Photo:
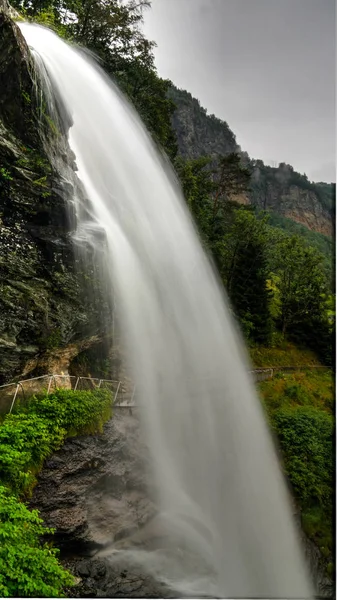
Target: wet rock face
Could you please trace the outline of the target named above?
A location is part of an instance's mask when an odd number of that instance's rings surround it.
[[[56,529],[53,539],[56,546],[60,548],[62,564],[76,576],[77,585],[66,592],[71,597],[169,598],[182,597],[181,592],[177,593],[162,582],[134,557],[133,551],[144,550],[154,551],[167,546],[169,537],[167,525],[157,511],[154,491],[151,485],[150,466],[147,449],[140,436],[139,417],[135,408],[132,415],[128,409],[116,408],[112,419],[105,425],[103,434],[68,439],[62,448],[47,461],[40,475],[29,507],[38,509],[46,525]],[[172,550],[174,554],[179,550],[174,546]]]
[[[103,434],[68,439],[63,447],[45,463],[31,501],[31,508],[37,508],[46,525],[55,528],[54,543],[60,548],[63,564],[77,577],[77,586],[67,591],[70,597],[133,597],[172,598],[178,596],[134,563],[126,560],[125,556],[112,562],[109,557],[111,547],[121,548],[130,546],[145,545],[159,534],[151,530],[151,523],[155,522],[156,510],[151,485],[146,447],[141,441],[137,414],[130,414],[128,409],[116,409],[113,418],[105,425]]]
[[[146,573],[140,568],[121,561],[117,564],[113,564],[107,559],[85,559],[80,561],[73,560],[65,561],[64,566],[73,572],[78,582],[76,587],[68,591],[69,596],[74,597],[125,598],[176,598],[181,596]]]
[[[105,425],[103,434],[68,439],[64,445],[45,465],[41,473],[31,501],[31,506],[38,508],[47,526],[56,527],[55,544],[67,555],[89,555],[97,550],[133,534],[153,517],[156,511],[151,495],[150,483],[146,459],[146,450],[139,438],[139,426],[137,416],[129,414],[128,409],[115,409],[114,417]]]
[[[54,349],[65,348],[72,343],[82,341],[102,332],[102,320],[99,316],[103,306],[96,284],[93,264],[82,265],[82,276],[75,267],[76,257],[74,253],[71,235],[75,227],[75,217],[68,209],[74,193],[81,194],[81,186],[75,174],[74,157],[68,145],[66,130],[60,131],[47,113],[46,103],[42,100],[39,82],[28,47],[18,27],[9,16],[5,0],[0,0],[0,249],[0,384],[11,381],[15,376],[41,374],[36,366],[41,356]],[[53,150],[53,156],[57,158],[55,165],[46,151],[46,139]],[[88,287],[96,291],[88,295]],[[108,329],[110,320],[104,315]]]
[[[1,92],[0,105],[0,114],[5,125],[16,135],[21,137],[23,141],[34,141],[37,147],[40,143],[34,120],[34,114],[35,108],[30,101],[34,86],[31,74],[33,69],[27,45],[17,26],[10,17],[7,8],[7,3],[2,1],[0,5],[0,85]]]

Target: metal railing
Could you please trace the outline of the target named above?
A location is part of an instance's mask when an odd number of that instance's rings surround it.
[[[0,414],[4,414],[11,413],[15,405],[19,403],[21,404],[28,400],[31,396],[41,393],[51,394],[57,389],[61,388],[66,389],[88,391],[98,389],[105,389],[110,390],[114,397],[114,406],[123,407],[129,407],[134,406],[135,386],[129,391],[122,381],[102,379],[90,377],[80,377],[68,375],[50,374],[19,381],[14,383],[5,384],[0,386]]]
[[[273,377],[274,373],[272,368],[268,368],[264,369],[259,369],[253,370],[249,372],[253,376],[256,383],[270,379]]]
[[[110,389],[114,396],[114,406],[121,407],[131,407],[136,405],[135,401],[136,387],[134,386],[128,389],[125,383],[121,381],[102,379],[90,377],[80,377],[68,375],[49,374],[37,377],[19,381],[14,383],[5,384],[0,386],[0,414],[4,414],[11,413],[15,404],[24,402],[33,395],[39,393],[45,393],[49,394],[59,388],[78,390]],[[329,370],[329,367],[317,366],[306,366],[290,367],[275,367],[255,369],[249,372],[253,376],[256,383],[273,378],[276,373],[294,371],[313,370],[318,369]]]
[[[308,366],[286,366],[274,367],[255,369],[249,372],[251,374],[254,376],[255,382],[259,382],[271,379],[278,373],[283,373],[303,371],[320,370],[330,371],[331,367],[312,365]]]

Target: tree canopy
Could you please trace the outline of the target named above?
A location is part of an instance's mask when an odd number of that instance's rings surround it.
[[[151,6],[149,0],[130,0],[126,2],[119,0],[13,0],[12,5],[27,18],[53,28],[62,36],[78,44],[83,45],[99,58],[104,68],[115,80],[134,105],[154,139],[167,153],[173,159],[177,151],[175,137],[171,124],[171,118],[175,105],[166,94],[172,82],[159,77],[155,68],[153,50],[156,43],[147,39],[142,30],[143,17],[144,11]]]

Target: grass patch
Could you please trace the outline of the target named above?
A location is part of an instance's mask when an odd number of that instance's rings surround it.
[[[258,346],[250,348],[250,356],[254,366],[258,368],[269,367],[296,366],[321,366],[321,364],[315,353],[308,349],[299,347],[287,341],[279,341],[276,346],[266,347]]]
[[[268,413],[283,407],[308,406],[323,410],[331,414],[334,412],[334,381],[332,371],[318,370],[299,371],[276,373],[272,379],[260,383],[259,386],[263,402]]]
[[[30,496],[37,480],[36,476],[42,467],[44,460],[62,445],[67,437],[100,432],[112,413],[112,393],[106,390],[84,391],[76,391],[60,389],[50,395],[42,394],[33,397],[23,406],[18,406],[14,413],[6,416],[0,428],[0,594],[4,597],[60,597],[63,587],[72,585],[74,581],[72,576],[60,566],[57,560],[58,551],[47,544],[41,545],[40,537],[53,532],[44,526],[36,511],[30,511],[21,500]]]

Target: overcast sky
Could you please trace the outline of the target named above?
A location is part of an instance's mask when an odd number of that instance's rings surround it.
[[[189,90],[209,112],[226,121],[237,137],[238,144],[254,158],[262,158],[267,164],[285,162],[293,165],[296,170],[306,173],[310,180],[335,181],[335,0],[152,0],[152,8],[145,13],[144,33],[158,44],[155,54],[159,76],[171,79],[178,87]]]

